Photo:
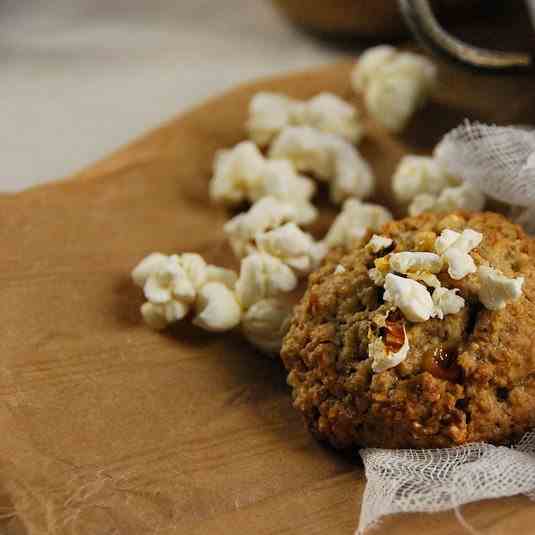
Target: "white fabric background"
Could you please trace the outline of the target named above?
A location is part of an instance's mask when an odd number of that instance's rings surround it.
[[[188,107],[241,81],[278,72],[325,63],[337,57],[340,53],[322,45],[293,28],[274,11],[267,0],[6,0],[0,2],[0,190],[18,190],[39,182],[62,177],[78,170]]]

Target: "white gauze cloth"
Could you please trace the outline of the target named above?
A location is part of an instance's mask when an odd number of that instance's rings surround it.
[[[367,482],[363,498],[359,526],[355,535],[361,535],[376,525],[382,516],[402,512],[437,512],[455,508],[474,501],[524,494],[535,499],[535,432],[528,432],[515,447],[497,447],[482,442],[454,448],[419,450],[409,449],[401,450],[365,449],[360,451],[365,467]]]
[[[532,214],[535,218],[535,131],[521,127],[500,127],[465,121],[465,123],[448,133],[435,149],[435,156],[450,173],[479,187],[488,196],[516,207],[525,207],[523,215],[518,221],[528,232],[534,227],[527,224]],[[520,212],[516,209],[517,217]]]
[[[482,443],[453,448],[421,450],[409,449],[402,450],[366,449],[360,451],[365,467],[367,483],[363,498],[357,535],[376,525],[382,516],[404,512],[437,512],[457,508],[465,504],[486,499],[523,494],[535,498],[535,432],[529,432],[515,447],[498,447]],[[467,121],[446,135],[435,150],[435,155],[451,174],[476,185],[489,196],[512,205],[511,213],[528,231],[535,232],[535,133],[526,128],[490,126]]]

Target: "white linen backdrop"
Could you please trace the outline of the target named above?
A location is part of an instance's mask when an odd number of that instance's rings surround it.
[[[275,11],[267,0],[5,0],[0,1],[0,113],[0,191],[19,190],[36,183],[65,176],[82,168],[185,109],[236,84],[256,77],[327,63],[340,56],[340,52],[324,46],[294,28]]]

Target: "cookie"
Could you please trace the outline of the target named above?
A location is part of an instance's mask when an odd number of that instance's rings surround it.
[[[340,449],[353,447],[418,448],[447,447],[478,441],[505,445],[535,425],[535,345],[532,338],[535,332],[535,244],[519,227],[496,213],[427,214],[388,223],[380,233],[394,242],[377,254],[365,247],[370,235],[350,251],[334,250],[327,258],[322,267],[310,276],[307,291],[296,308],[281,354],[293,393],[293,403],[314,435]],[[371,281],[369,271],[393,253],[408,251],[433,252],[436,238],[446,229],[461,232],[467,228],[483,234],[482,242],[469,253],[476,267],[490,265],[507,277],[523,277],[522,295],[500,310],[488,310],[479,299],[481,282],[477,272],[453,280],[446,269],[435,275],[442,285],[464,299],[464,305],[458,312],[417,322],[407,320],[385,300],[385,289]],[[374,371],[370,354],[371,334],[377,331],[379,323],[385,337],[399,349],[403,341],[402,326],[410,344],[409,351],[400,363],[383,371]],[[388,318],[381,325],[377,317]]]

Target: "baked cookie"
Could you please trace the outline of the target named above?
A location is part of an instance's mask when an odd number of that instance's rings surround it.
[[[417,447],[445,447],[478,441],[506,444],[535,425],[535,246],[521,229],[496,213],[425,214],[384,225],[380,238],[368,236],[351,251],[332,251],[321,268],[310,276],[307,291],[296,309],[281,352],[293,393],[293,402],[314,435],[340,449],[356,446],[394,448]]]

